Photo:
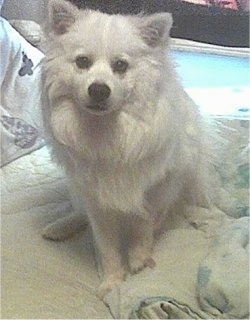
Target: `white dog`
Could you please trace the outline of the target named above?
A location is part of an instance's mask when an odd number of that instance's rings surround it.
[[[48,133],[55,158],[64,167],[69,183],[75,214],[56,222],[45,229],[44,237],[60,240],[65,239],[84,226],[84,210],[86,210],[101,257],[103,273],[103,281],[98,291],[102,297],[124,278],[125,270],[121,255],[121,238],[126,238],[128,266],[132,273],[136,273],[145,267],[153,267],[152,249],[155,232],[163,226],[167,212],[176,212],[183,205],[197,205],[209,207],[210,203],[208,176],[208,166],[210,162],[204,137],[202,120],[196,107],[178,82],[166,49],[169,42],[169,33],[172,23],[171,14],[163,13],[146,16],[133,16],[110,15],[89,10],[80,10],[64,0],[51,0],[49,4],[49,25],[47,31],[48,45],[44,67],[44,85],[47,102],[43,110],[45,127]]]

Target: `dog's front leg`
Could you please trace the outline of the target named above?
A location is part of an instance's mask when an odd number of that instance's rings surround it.
[[[118,284],[124,280],[125,274],[124,270],[122,266],[121,256],[120,249],[120,227],[118,217],[116,213],[112,213],[95,208],[94,212],[91,210],[89,217],[93,232],[101,262],[102,276],[102,282],[98,290],[98,295],[101,299]]]
[[[143,269],[143,268],[148,267],[152,268],[155,266],[155,262],[152,257],[153,241],[153,222],[149,217],[144,219],[144,218],[138,216],[134,216],[131,223],[130,230],[130,235],[128,253],[128,260],[131,273],[137,273]]]

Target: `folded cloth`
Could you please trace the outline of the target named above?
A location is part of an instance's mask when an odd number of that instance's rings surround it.
[[[162,237],[155,247],[154,256],[156,267],[152,270],[144,270],[139,274],[129,278],[106,297],[106,302],[109,306],[113,315],[117,319],[125,318],[154,319],[208,319],[215,318],[219,319],[248,318],[249,314],[248,295],[249,258],[248,253],[248,234],[249,218],[245,217],[237,219],[229,217],[217,208],[211,210],[195,207],[188,207],[184,214],[187,224],[175,229],[169,230],[167,234]]]
[[[203,230],[207,237],[211,239],[211,244],[200,263],[197,276],[197,296],[201,309],[217,318],[224,319],[233,319],[231,318],[244,319],[249,317],[249,236],[249,217],[243,217],[238,219],[230,218],[221,211],[217,209],[208,212],[208,209],[190,208],[185,213],[186,219],[199,230]]]
[[[154,258],[156,262],[156,266],[153,270],[145,269],[139,274],[130,277],[117,288],[112,291],[106,298],[106,302],[109,306],[113,316],[117,319],[122,319],[127,318],[131,319],[135,318],[150,319],[185,318],[208,319],[212,317],[200,308],[196,295],[196,287],[197,271],[201,260],[205,252],[207,252],[209,242],[205,235],[202,231],[182,227],[182,228],[174,230],[169,230],[167,234],[163,236],[156,245],[154,252]]]
[[[171,298],[163,297],[152,297],[154,298],[149,298],[142,301],[131,313],[129,317],[131,319],[200,319],[201,316],[195,312],[188,306],[180,303]]]
[[[249,317],[249,229],[249,216],[238,219],[229,220],[218,229],[218,234],[208,252],[208,254],[200,265],[198,273],[197,289],[199,302],[202,309],[217,317],[226,319],[231,318],[236,318],[241,319]]]

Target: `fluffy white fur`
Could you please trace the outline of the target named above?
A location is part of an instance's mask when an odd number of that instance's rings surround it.
[[[164,225],[166,213],[181,210],[182,205],[191,205],[210,206],[208,182],[208,166],[210,162],[202,121],[197,108],[185,92],[177,80],[174,69],[168,55],[167,50],[172,19],[169,14],[163,13],[147,16],[134,16],[109,15],[89,10],[79,10],[74,6],[62,0],[51,0],[49,4],[49,22],[47,30],[47,49],[44,67],[44,86],[47,102],[44,108],[44,123],[56,159],[64,168],[68,178],[75,214],[47,227],[44,233],[45,238],[64,239],[84,226],[84,210],[86,210],[101,257],[103,273],[103,281],[99,289],[101,298],[123,279],[126,271],[121,254],[121,240],[126,238],[128,266],[133,274],[145,267],[154,267],[152,252],[154,233]],[[107,84],[111,92],[105,103],[105,109],[89,108],[92,102],[88,92],[89,86],[95,82]],[[128,62],[127,70],[122,73],[114,72],[111,65],[119,59]],[[78,56],[91,58],[92,65],[88,68],[79,68],[75,62]]]

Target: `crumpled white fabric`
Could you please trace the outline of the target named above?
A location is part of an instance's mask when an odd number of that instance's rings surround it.
[[[172,218],[173,228],[167,232],[156,245],[154,256],[156,264],[155,270],[145,270],[139,274],[131,277],[108,295],[106,301],[110,308],[114,317],[120,319],[124,318],[157,319],[209,319],[213,318],[222,319],[249,318],[249,305],[248,301],[249,293],[248,281],[249,271],[248,232],[249,218],[245,217],[237,219],[228,217],[225,213],[215,208],[211,210],[195,207],[189,207],[183,214],[182,225],[177,218],[175,226]]]
[[[224,318],[236,318],[241,319],[249,317],[249,217],[245,217],[238,219],[232,219],[221,225],[211,247],[208,252],[208,254],[201,263],[198,272],[198,279],[197,283],[198,299],[202,309],[217,317]]]

